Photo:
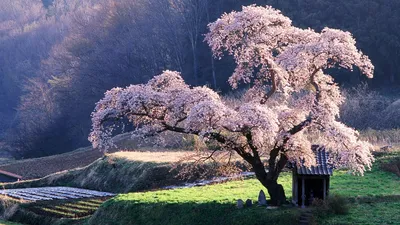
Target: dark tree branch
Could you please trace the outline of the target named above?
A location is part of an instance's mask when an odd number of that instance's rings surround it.
[[[271,80],[272,86],[270,91],[269,89],[269,92],[264,95],[260,102],[260,104],[266,104],[266,103],[271,96],[276,92],[277,88],[276,80],[275,75],[272,71],[270,71],[271,73]]]

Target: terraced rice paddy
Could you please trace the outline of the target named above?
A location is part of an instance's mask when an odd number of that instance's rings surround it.
[[[22,207],[36,214],[48,217],[77,219],[92,215],[99,207],[102,203],[115,195],[111,193],[77,188],[65,187],[43,187],[41,188],[32,188],[14,189],[0,190],[0,195],[4,195],[18,200],[22,202]]]
[[[44,201],[57,200],[80,199],[84,198],[107,197],[111,197],[115,195],[111,193],[77,188],[67,187],[43,187],[41,188],[30,188],[14,189],[0,190],[0,194],[20,200],[27,201]]]
[[[42,215],[47,217],[66,218],[77,219],[86,217],[92,215],[99,207],[102,203],[111,197],[102,197],[98,198],[75,200],[70,200],[64,201],[66,200],[45,201],[38,203],[32,203],[26,206],[26,209],[39,215]]]

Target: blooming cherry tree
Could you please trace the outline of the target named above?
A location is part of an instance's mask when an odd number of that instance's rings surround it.
[[[232,88],[237,88],[240,83],[246,83],[252,85],[242,97],[240,105],[225,102],[218,93],[206,87],[191,87],[186,84],[178,72],[166,71],[150,80],[147,84],[134,85],[124,88],[115,88],[105,93],[105,97],[97,103],[96,108],[92,115],[93,128],[89,138],[95,148],[107,149],[112,143],[113,126],[109,126],[106,122],[125,118],[135,125],[136,129],[132,134],[141,136],[154,135],[167,131],[198,135],[206,141],[213,141],[219,144],[219,151],[235,152],[251,165],[258,179],[268,190],[273,204],[279,204],[286,200],[282,186],[276,181],[287,162],[301,162],[306,166],[316,165],[314,154],[311,148],[311,144],[322,144],[336,159],[334,163],[348,168],[356,173],[363,174],[365,170],[369,169],[373,160],[370,143],[359,140],[357,131],[348,127],[339,121],[339,106],[344,101],[340,91],[332,77],[324,72],[328,68],[339,67],[350,70],[355,66],[368,77],[372,77],[374,68],[367,56],[363,55],[355,46],[356,42],[350,33],[334,29],[326,28],[319,32],[309,29],[302,29],[292,26],[291,21],[277,10],[270,7],[251,6],[243,7],[242,11],[224,14],[216,22],[209,24],[210,31],[205,38],[215,56],[220,58],[225,53],[233,56],[237,65],[235,71],[229,79]],[[268,163],[264,163],[261,156],[266,156]]]

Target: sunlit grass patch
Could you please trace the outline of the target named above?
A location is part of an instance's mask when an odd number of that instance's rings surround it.
[[[169,190],[165,190],[150,192],[146,192],[123,194],[117,196],[113,201],[133,201],[139,203],[161,203],[165,202],[170,203],[186,203],[190,202],[201,203],[206,203],[210,201],[221,203],[233,203],[239,198],[244,200],[249,199],[257,200],[257,197],[260,190],[264,190],[267,197],[269,197],[268,193],[258,180],[254,179],[233,181],[225,183],[206,186],[190,188]],[[286,191],[287,197],[291,197],[291,173],[283,173],[278,182],[281,183]]]
[[[190,153],[190,152],[185,151],[173,152],[150,152],[152,151],[145,152],[141,152],[128,151],[124,152],[120,152],[112,153],[111,156],[113,157],[122,158],[128,160],[146,162],[160,162],[158,163],[167,162],[177,162]]]
[[[400,195],[399,183],[400,179],[393,174],[386,172],[381,171],[374,168],[372,171],[366,172],[364,176],[356,176],[349,174],[345,171],[335,171],[334,175],[331,179],[331,184],[330,193],[335,194],[339,194],[346,197],[366,196],[387,195]]]
[[[331,184],[330,193],[334,194],[338,194],[346,197],[369,196],[400,195],[400,177],[399,177],[392,173],[384,171],[381,168],[382,163],[392,160],[393,158],[400,157],[400,151],[395,151],[393,152],[384,154],[384,155],[377,157],[375,162],[374,162],[372,170],[365,172],[364,176],[355,176],[351,174],[344,170],[335,170],[334,174],[331,178]]]
[[[258,180],[254,179],[247,179],[200,187],[170,190],[166,190],[138,193],[121,194],[103,204],[99,210],[90,221],[90,224],[125,224],[132,220],[132,224],[150,225],[165,224],[192,224],[190,225],[202,224],[292,224],[296,222],[298,215],[296,208],[286,208],[278,210],[268,210],[264,207],[260,207],[254,206],[250,208],[238,209],[235,206],[237,199],[250,199],[256,201],[260,190],[264,190],[268,198],[268,193]],[[290,198],[291,188],[291,173],[283,173],[279,181],[283,185],[286,192]]]

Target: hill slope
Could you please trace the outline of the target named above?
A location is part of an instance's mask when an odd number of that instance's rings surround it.
[[[0,165],[0,170],[3,170],[17,174],[22,176],[24,180],[41,178],[51,174],[67,170],[84,167],[92,163],[96,160],[104,156],[104,153],[89,146],[82,148],[67,153],[44,157],[14,161],[6,164]],[[134,150],[142,152],[137,154],[124,152],[119,153],[119,157],[126,158],[130,160],[149,161],[170,162],[175,161],[182,156],[182,152],[178,152],[176,148],[167,153],[162,153],[165,149],[147,148],[145,145],[141,146],[139,141],[135,139],[132,139],[130,133],[125,133],[113,137],[113,141],[116,147],[109,149],[107,153],[114,153],[118,151],[123,151],[127,150],[130,152]],[[158,152],[155,157],[152,152]],[[144,152],[150,150],[152,154]]]
[[[102,152],[94,150],[90,147],[86,147],[67,153],[51,156],[39,158],[20,160],[9,164],[1,165],[0,170],[3,170],[17,174],[22,176],[24,180],[29,179],[41,178],[50,174],[79,167],[83,167],[88,165],[97,159],[103,156]]]
[[[101,225],[105,224],[109,225],[116,224],[165,225],[169,224],[180,225],[189,224],[193,225],[208,224],[232,225],[237,224],[255,225],[266,224],[298,224],[299,209],[295,208],[281,208],[277,210],[267,210],[263,207],[247,207],[238,210],[235,206],[237,199],[245,199],[257,200],[258,190],[263,189],[268,194],[257,179],[247,179],[243,181],[235,181],[214,185],[184,189],[152,191],[151,192],[122,194],[104,203],[89,221],[89,224]],[[329,224],[333,225],[342,224],[397,224],[400,219],[399,211],[400,207],[400,177],[390,172],[386,172],[382,169],[381,165],[389,160],[400,157],[400,152],[378,157],[371,171],[366,172],[364,176],[354,176],[344,171],[335,171],[331,179],[331,185],[330,192],[331,196],[340,195],[346,198],[351,203],[350,212],[346,215],[332,215],[324,216],[316,211],[314,216],[318,216],[318,224]],[[288,198],[291,194],[291,173],[283,173],[278,181],[283,185]]]
[[[122,194],[104,203],[89,221],[89,224],[98,225],[136,224],[145,225],[166,225],[170,224],[177,225],[201,225],[205,224],[232,225],[252,225],[273,224],[278,225],[297,224],[298,213],[296,208],[286,208],[278,210],[268,210],[264,207],[259,207],[255,206],[242,209],[237,209],[235,205],[237,199],[245,199],[257,200],[258,192],[262,189],[267,193],[265,189],[257,179],[249,179],[242,181],[235,181],[213,185],[183,189],[165,190],[150,192]],[[284,173],[280,180],[288,194],[291,187],[291,178],[290,173]]]
[[[84,188],[117,193],[121,193],[145,190],[162,187],[163,186],[177,184],[183,182],[175,178],[178,170],[172,170],[171,162],[175,161],[186,153],[184,152],[171,152],[167,158],[167,153],[163,152],[156,152],[152,153],[146,152],[120,152],[107,155],[82,168],[78,168],[67,171],[58,172],[39,179],[29,180],[15,183],[3,184],[3,188],[9,189],[14,188],[53,186],[68,186]]]

